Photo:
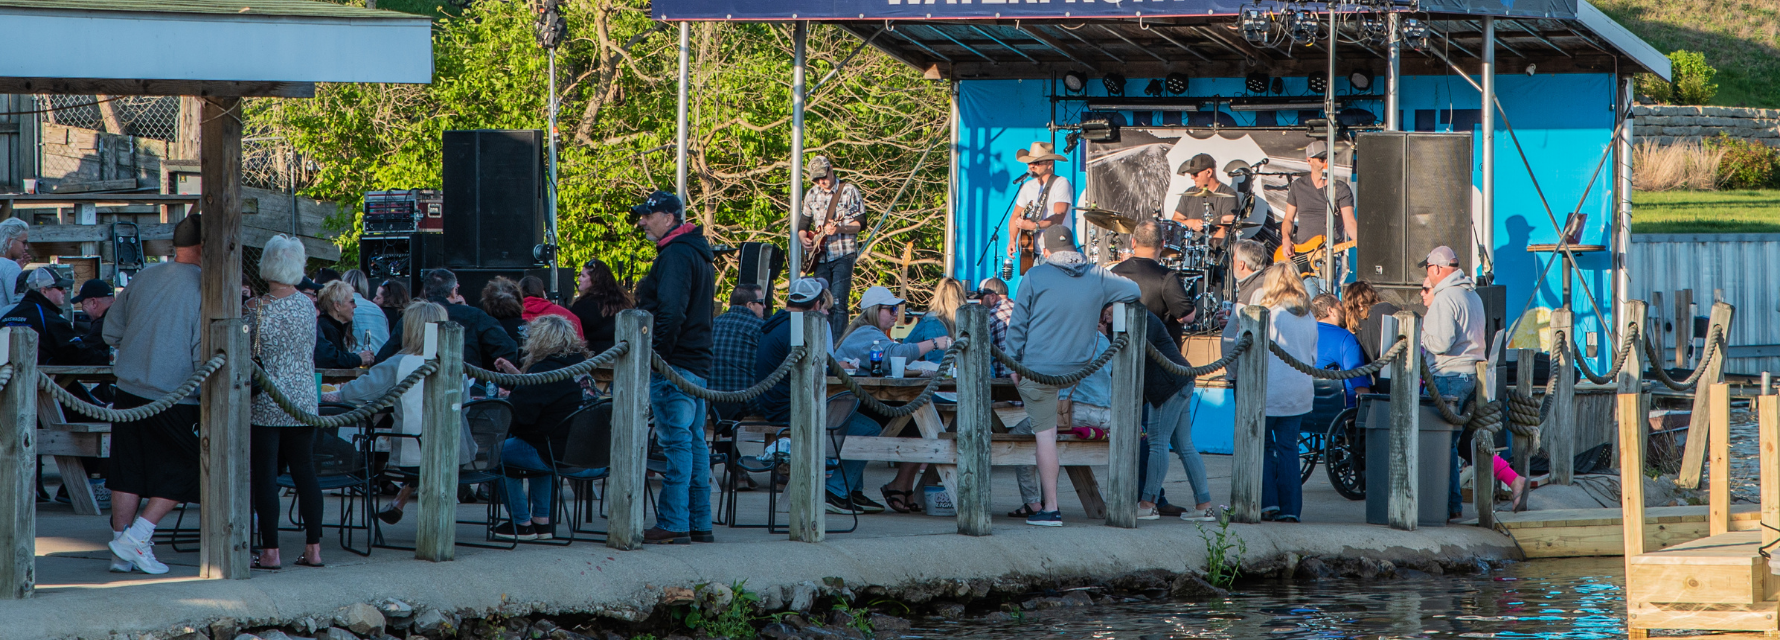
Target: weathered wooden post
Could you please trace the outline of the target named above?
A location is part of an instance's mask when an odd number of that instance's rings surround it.
[[[250,545],[251,509],[249,486],[251,448],[249,435],[252,364],[248,328],[240,318],[211,320],[208,341],[217,348],[236,355],[202,384],[201,423],[211,427],[204,430],[201,442],[200,469],[204,500],[200,505],[201,523],[218,525],[201,527],[201,578],[246,579],[250,577]],[[223,428],[231,424],[238,428]]]
[[[1696,392],[1691,407],[1689,437],[1684,450],[1682,467],[1678,475],[1677,486],[1696,489],[1705,455],[1705,446],[1710,440],[1709,431],[1720,428],[1728,428],[1728,424],[1713,423],[1708,403],[1708,385],[1723,381],[1723,366],[1727,353],[1714,354],[1710,362],[1702,361],[1695,366],[1705,367],[1696,384]],[[1735,308],[1723,302],[1712,305],[1706,339],[1710,341],[1714,328],[1719,328],[1727,346]],[[1701,429],[1707,430],[1707,434],[1702,438]],[[1705,349],[1700,356],[1705,358]]]
[[[618,313],[615,331],[616,342],[628,344],[628,350],[614,362],[612,389],[614,402],[609,477],[606,490],[608,509],[607,547],[623,550],[638,550],[643,544],[649,423],[650,417],[649,391],[652,354],[652,314],[632,308]]]
[[[982,537],[991,533],[991,437],[992,403],[990,382],[993,376],[991,350],[992,340],[988,309],[981,305],[972,304],[960,307],[955,316],[960,338],[971,340],[956,360],[957,418],[956,450],[957,468],[955,489],[958,533]]]
[[[1478,527],[1495,528],[1495,516],[1493,512],[1496,482],[1493,466],[1495,451],[1493,434],[1477,430],[1472,438],[1473,484],[1473,496],[1474,508],[1478,516]],[[1477,406],[1494,401],[1494,385],[1490,383],[1491,362],[1487,361],[1476,362],[1477,394]],[[1482,410],[1475,407],[1473,412]]]
[[[1577,351],[1577,337],[1574,331],[1573,312],[1567,308],[1561,308],[1552,312],[1550,326],[1554,336],[1560,333],[1565,337],[1561,345],[1555,345],[1551,358],[1550,375],[1556,376],[1548,427],[1545,437],[1550,467],[1550,479],[1554,484],[1570,485],[1573,479],[1575,436],[1575,414],[1574,393],[1576,373],[1574,355]]]
[[[465,384],[463,376],[463,327],[456,322],[437,323],[436,370],[425,378],[422,399],[422,417],[421,464],[419,469],[417,534],[415,555],[418,559],[434,561],[454,560],[457,508],[457,489],[459,477],[463,394]],[[497,450],[488,455],[499,455]]]
[[[1403,530],[1417,530],[1419,518],[1419,432],[1421,371],[1420,332],[1419,318],[1412,310],[1396,313],[1397,337],[1407,340],[1407,347],[1392,363],[1390,414],[1389,458],[1387,472],[1388,486],[1381,488],[1387,491],[1387,518],[1391,527]]]
[[[1621,482],[1622,525],[1624,540],[1624,557],[1628,560],[1643,553],[1644,537],[1644,434],[1648,430],[1641,378],[1644,362],[1644,352],[1635,344],[1616,378],[1616,392],[1618,435],[1618,453]],[[1630,300],[1624,306],[1620,335],[1630,337],[1631,322],[1645,322],[1638,328],[1642,331],[1651,331],[1644,301]]]
[[[1760,394],[1756,399],[1756,415],[1759,434],[1760,458],[1760,493],[1762,548],[1770,548],[1780,537],[1780,395],[1774,394],[1769,383],[1769,376],[1765,373]]]
[[[9,364],[14,368],[11,380],[0,391],[0,477],[5,482],[0,487],[0,550],[0,599],[23,599],[33,596],[35,581],[35,523],[36,407],[38,334],[27,327],[0,328],[0,364]]]
[[[1517,349],[1516,376],[1516,390],[1521,397],[1534,398],[1534,384],[1536,360],[1539,349]],[[1513,467],[1519,475],[1530,478],[1530,461],[1538,442],[1535,438],[1513,434]]]
[[[1144,361],[1147,356],[1148,310],[1140,304],[1118,302],[1114,307],[1114,338],[1121,334],[1127,337],[1127,346],[1109,361],[1111,382],[1111,412],[1112,428],[1109,434],[1107,525],[1134,529],[1137,525],[1137,502],[1142,480],[1137,474],[1142,417]]]
[[[1243,306],[1239,318],[1238,341],[1245,334],[1251,337],[1251,346],[1237,358],[1237,383],[1235,388],[1234,433],[1231,490],[1231,519],[1236,522],[1255,523],[1260,521],[1262,478],[1264,468],[1266,384],[1269,355],[1268,345],[1269,309],[1256,305]]]
[[[819,543],[824,540],[826,504],[824,496],[826,425],[826,382],[827,354],[823,339],[827,318],[815,313],[793,314],[793,346],[807,346],[805,356],[791,374],[790,394],[791,474],[787,484],[787,498],[789,502],[790,540]]]
[[[1708,398],[1710,419],[1713,425],[1709,437],[1710,450],[1709,507],[1708,515],[1709,535],[1728,533],[1730,529],[1729,445],[1728,426],[1730,398],[1728,384],[1720,382],[1710,385]]]
[[[1674,332],[1675,336],[1674,353],[1674,368],[1686,369],[1689,357],[1688,352],[1691,346],[1694,325],[1692,309],[1693,305],[1693,289],[1685,289],[1676,291],[1675,301]],[[1696,415],[1700,415],[1696,408]],[[1696,485],[1689,485],[1690,489]]]

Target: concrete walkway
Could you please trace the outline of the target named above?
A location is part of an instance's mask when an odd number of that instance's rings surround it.
[[[347,604],[394,597],[415,605],[454,610],[598,611],[622,617],[649,610],[662,587],[745,580],[755,591],[835,576],[852,585],[900,585],[927,580],[989,578],[1020,574],[1112,576],[1137,569],[1203,570],[1206,555],[1195,524],[1171,518],[1141,522],[1136,530],[1115,529],[1086,519],[1066,480],[1060,496],[1067,526],[1059,530],[1031,527],[1001,514],[1019,507],[1012,469],[998,468],[994,478],[995,534],[981,539],[957,535],[953,518],[892,514],[862,516],[858,532],[832,535],[822,544],[793,543],[759,529],[715,528],[719,544],[647,548],[623,553],[591,542],[564,548],[522,544],[514,551],[459,547],[456,562],[434,563],[415,560],[410,552],[379,548],[366,558],[341,551],[332,532],[324,539],[324,569],[291,566],[300,549],[301,533],[285,532],[281,538],[286,569],[254,572],[251,581],[197,580],[197,553],[176,553],[164,544],[155,551],[174,570],[165,576],[107,573],[109,533],[105,517],[75,516],[65,504],[39,505],[38,597],[27,601],[0,602],[0,638],[106,637],[113,632],[164,630],[180,624],[201,624],[225,616],[262,624],[326,615]],[[1397,557],[1513,557],[1513,543],[1504,536],[1472,527],[1432,527],[1409,533],[1364,524],[1364,503],[1345,500],[1332,491],[1320,467],[1304,488],[1304,524],[1233,525],[1254,560],[1279,555]],[[1206,456],[1214,503],[1228,504],[1230,457]],[[744,523],[764,520],[767,494],[758,491],[740,494]],[[1176,459],[1166,489],[1175,502],[1190,502],[1191,491]],[[385,530],[391,543],[412,544],[412,518]],[[875,463],[867,471],[867,494],[891,478],[893,470]],[[486,505],[460,505],[460,520],[484,518]],[[462,525],[459,541],[482,540],[480,526]],[[830,514],[829,528],[846,527],[852,518]],[[329,517],[333,519],[338,500],[329,499]]]

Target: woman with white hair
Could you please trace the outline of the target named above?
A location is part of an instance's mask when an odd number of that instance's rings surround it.
[[[313,361],[315,368],[353,369],[372,364],[374,352],[358,340],[353,323],[357,307],[355,294],[346,281],[334,280],[323,286],[317,296],[315,304],[320,312],[317,324],[317,339]]]
[[[304,411],[315,412],[319,403],[311,356],[315,348],[317,317],[314,304],[295,287],[304,279],[305,249],[299,240],[280,234],[268,240],[260,259],[260,276],[268,282],[267,293],[246,302],[245,316],[252,330],[251,341],[255,359],[282,393]],[[260,535],[254,566],[264,569],[281,569],[278,527],[282,512],[276,479],[281,465],[288,465],[296,490],[299,513],[305,526],[305,548],[296,565],[321,567],[320,548],[323,510],[322,495],[313,463],[313,445],[317,429],[304,425],[278,407],[268,393],[253,398],[251,422],[251,495]]]
[[[24,294],[15,292],[24,264],[28,263],[29,248],[28,239],[29,225],[23,219],[10,218],[0,222],[0,313],[5,313],[22,300]]]

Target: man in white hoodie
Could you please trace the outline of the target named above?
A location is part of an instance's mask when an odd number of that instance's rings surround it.
[[[1423,322],[1421,345],[1431,359],[1428,366],[1434,375],[1431,386],[1444,396],[1462,401],[1471,395],[1477,384],[1475,364],[1486,359],[1485,312],[1473,281],[1458,265],[1456,254],[1449,246],[1438,246],[1420,264],[1426,271],[1425,284],[1430,287],[1428,310]],[[1449,515],[1457,519],[1463,511],[1459,489],[1459,462],[1456,441],[1450,468]]]

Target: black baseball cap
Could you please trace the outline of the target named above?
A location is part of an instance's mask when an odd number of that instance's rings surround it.
[[[109,283],[101,279],[96,278],[86,280],[81,286],[78,293],[71,300],[72,304],[77,304],[87,299],[110,297],[115,296],[115,290]]]
[[[197,246],[202,243],[202,225],[201,214],[193,214],[187,216],[176,225],[173,236],[173,243],[175,247],[188,247]]]
[[[684,206],[677,194],[657,190],[648,195],[644,201],[634,206],[630,210],[633,218],[637,218],[654,213],[671,213],[680,218],[684,213]]]

